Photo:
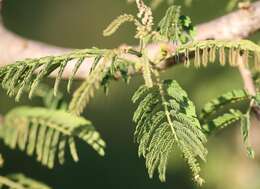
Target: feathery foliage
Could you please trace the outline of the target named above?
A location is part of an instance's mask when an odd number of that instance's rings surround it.
[[[29,156],[36,154],[38,160],[44,165],[53,168],[56,156],[58,157],[60,164],[64,164],[64,156],[67,143],[70,148],[70,152],[75,162],[78,161],[78,157],[75,145],[75,139],[80,139],[89,144],[99,155],[103,156],[104,152],[105,142],[100,138],[100,134],[96,131],[91,122],[81,117],[74,116],[62,110],[52,110],[43,108],[25,107],[19,107],[12,110],[6,115],[4,123],[1,129],[1,137],[6,145],[13,149],[17,147],[22,151],[26,151]]]
[[[185,43],[191,40],[195,33],[195,30],[192,24],[190,17],[182,15],[180,10],[181,8],[180,6],[176,6],[172,5],[174,6],[169,7],[165,15],[159,23],[157,31],[158,30],[161,36],[165,38],[164,40],[169,41],[173,41],[179,43]],[[159,39],[162,40],[164,39]]]
[[[179,37],[181,32],[180,29],[179,25],[180,9],[182,7],[178,6],[171,6],[166,12],[165,16],[163,18],[159,23],[158,25],[159,29],[159,33],[163,36],[165,36],[167,40],[179,41]],[[176,38],[178,39],[175,39]]]
[[[133,15],[125,14],[123,15],[121,15],[112,22],[109,25],[103,32],[103,36],[109,36],[116,32],[118,30],[120,26],[126,22],[132,22],[134,21],[134,17]]]
[[[0,189],[50,189],[52,188],[40,182],[33,179],[27,177],[22,174],[13,174],[5,177],[4,176],[0,176]]]
[[[13,149],[17,147],[29,155],[36,155],[37,160],[49,168],[53,168],[57,159],[62,164],[64,163],[66,148],[69,147],[71,155],[75,162],[79,160],[76,148],[76,140],[80,139],[87,143],[100,155],[104,155],[105,142],[101,139],[100,134],[96,131],[91,122],[80,116],[96,90],[103,86],[107,93],[110,81],[121,78],[128,83],[132,73],[141,72],[144,79],[145,84],[138,89],[131,100],[135,103],[139,101],[139,105],[134,114],[133,120],[137,124],[134,135],[135,141],[139,144],[138,155],[144,157],[149,176],[153,177],[155,171],[158,170],[160,180],[165,182],[167,164],[170,154],[177,149],[181,153],[191,169],[194,179],[198,184],[202,184],[203,180],[200,176],[199,158],[205,161],[207,152],[204,146],[206,139],[205,133],[210,134],[214,131],[228,126],[240,120],[242,137],[249,156],[254,158],[254,152],[249,142],[250,118],[253,107],[260,107],[260,86],[259,82],[260,58],[260,47],[252,42],[247,40],[228,41],[224,40],[193,41],[195,31],[190,18],[181,14],[181,7],[173,4],[175,0],[167,0],[171,5],[159,23],[155,27],[152,9],[157,7],[164,0],[151,0],[151,6],[147,6],[143,0],[127,0],[135,1],[138,11],[137,15],[124,14],[115,19],[103,32],[103,36],[109,36],[115,33],[124,23],[131,22],[136,26],[135,38],[139,39],[139,48],[125,46],[117,49],[101,49],[97,48],[78,50],[63,55],[46,57],[34,59],[28,59],[0,68],[0,83],[9,96],[14,96],[17,101],[21,98],[22,94],[28,92],[30,97],[37,96],[42,98],[45,108],[24,106],[15,108],[7,114],[0,129],[0,138]],[[172,80],[161,81],[158,71],[159,64],[172,57],[177,61],[184,61],[185,66],[190,67],[190,59],[194,58],[194,67],[207,66],[209,62],[215,62],[217,58],[223,67],[228,61],[231,66],[238,66],[238,60],[243,62],[249,68],[253,67],[255,71],[254,80],[257,92],[257,96],[251,96],[244,90],[237,90],[231,91],[207,103],[198,120],[193,102],[189,99],[187,94],[176,81]],[[90,60],[94,63],[88,66],[89,72],[82,84],[75,91],[71,101],[67,103],[58,89],[62,78],[69,64],[75,64],[72,73],[68,79],[67,91],[70,92],[73,81],[81,66]],[[0,188],[29,189],[49,189],[49,188],[19,174],[8,177],[0,177]],[[149,43],[157,43],[168,44],[178,48],[173,52],[172,47],[160,47],[160,52],[151,58],[146,49]],[[54,86],[50,89],[40,83],[45,78],[50,76],[54,71],[56,75]],[[245,113],[239,109],[228,108],[227,112],[222,113],[231,104],[237,104],[248,101],[248,109]],[[254,62],[254,67],[247,64],[252,58]],[[185,3],[190,4],[193,0],[185,0]],[[2,162],[0,155],[0,167]]]
[[[104,30],[103,35],[106,36],[112,35],[123,23],[128,22],[133,22],[136,27],[136,33],[135,37],[140,39],[141,51],[148,42],[163,41],[172,41],[184,43],[191,40],[194,34],[195,30],[191,22],[191,19],[187,16],[181,15],[180,8],[182,7],[173,5],[168,8],[165,15],[159,23],[155,31],[153,28],[153,24],[154,26],[152,12],[150,8],[144,4],[142,0],[137,0],[136,3],[139,11],[136,18],[132,15],[126,14],[122,15],[117,18]]]
[[[136,28],[136,33],[135,38],[140,39],[140,43],[141,49],[142,50],[146,42],[147,43],[148,42],[150,38],[153,34],[153,30],[152,26],[154,25],[153,20],[152,12],[151,8],[146,5],[143,1],[144,0],[136,0],[136,4],[138,9],[138,13],[136,17],[132,15],[126,14],[122,15],[117,18],[103,31],[103,35],[105,36],[109,36],[115,33],[123,23],[129,22],[133,22],[135,24]]]
[[[94,58],[98,56],[101,56],[107,51],[94,48],[92,49],[77,50],[67,54],[58,56],[54,56],[46,57],[35,59],[27,59],[23,61],[19,61],[13,64],[0,68],[0,81],[2,85],[2,88],[6,90],[9,96],[16,96],[16,100],[19,100],[25,89],[29,89],[29,97],[31,98],[39,84],[44,78],[48,76],[53,72],[57,70],[58,74],[55,81],[54,94],[58,91],[58,87],[62,76],[65,69],[67,65],[76,61],[77,61],[74,68],[73,73],[69,79],[68,88],[69,90],[71,87],[72,81],[76,73],[83,62],[85,58]]]
[[[78,115],[81,113],[89,100],[94,94],[94,90],[99,88],[102,84],[107,90],[109,81],[121,76],[127,80],[128,80],[128,73],[129,69],[134,70],[133,63],[122,56],[128,53],[136,54],[137,52],[131,49],[105,50],[101,50],[96,48],[91,49],[79,50],[68,54],[59,56],[47,57],[36,59],[30,59],[22,61],[0,68],[0,81],[3,87],[9,96],[15,96],[18,102],[24,92],[29,92],[30,99],[34,95],[41,81],[55,71],[58,70],[57,77],[56,76],[53,92],[55,96],[57,96],[60,82],[63,73],[66,67],[70,63],[76,63],[73,70],[68,80],[67,90],[70,91],[73,80],[81,65],[88,58],[94,59],[90,72],[86,79],[74,94],[72,101],[69,107],[69,111]]]
[[[210,134],[216,130],[222,129],[240,120],[241,133],[243,140],[245,146],[249,157],[254,159],[254,151],[251,146],[249,142],[250,118],[250,114],[255,103],[258,107],[258,103],[257,99],[259,95],[253,96],[248,95],[245,90],[234,90],[224,94],[217,98],[212,100],[205,105],[201,113],[200,118],[202,123],[204,123],[203,128],[206,133]],[[229,108],[228,112],[222,113],[224,107],[228,107],[228,105],[233,104],[238,104],[244,101],[248,103],[248,108],[245,114],[241,110]]]
[[[246,100],[250,100],[251,98],[246,92],[245,90],[233,90],[222,95],[217,98],[213,99],[205,105],[201,112],[200,117],[201,120],[206,120],[207,118],[208,117],[213,114],[220,111],[221,109],[221,108],[225,107],[230,104],[235,103],[239,103]]]
[[[88,102],[89,102],[90,98],[94,96],[94,91],[100,87],[101,83],[101,82],[105,76],[107,71],[106,72],[107,67],[106,62],[107,64],[107,60],[103,60],[103,62],[97,65],[93,70],[87,77],[86,79],[81,85],[75,92],[73,95],[73,97],[69,106],[69,112],[70,112],[76,115],[80,115],[83,111]]]
[[[88,103],[90,98],[94,96],[94,91],[98,89],[102,86],[104,87],[105,91],[107,91],[110,80],[115,80],[121,76],[127,83],[129,81],[130,77],[128,73],[130,69],[134,70],[134,63],[120,58],[120,54],[125,53],[120,50],[116,52],[111,50],[106,52],[102,57],[97,57],[94,63],[90,72],[87,76],[85,80],[80,86],[74,93],[71,101],[69,105],[69,112],[77,115],[81,114]]]
[[[135,139],[139,145],[139,156],[143,156],[146,160],[146,165],[150,177],[152,177],[156,168],[158,169],[160,181],[165,181],[165,174],[167,165],[167,161],[170,154],[177,147],[182,153],[192,171],[194,178],[197,183],[202,184],[203,181],[200,176],[200,168],[197,160],[197,156],[204,160],[206,156],[207,151],[203,145],[206,141],[206,137],[201,130],[200,124],[197,118],[194,105],[185,92],[176,81],[172,80],[164,81],[162,86],[156,86],[149,88],[145,85],[140,87],[133,96],[132,101],[135,103],[140,100],[139,106],[135,112],[133,119],[137,124],[135,131]]]
[[[254,151],[251,146],[249,142],[250,119],[250,115],[248,111],[246,114],[243,114],[240,110],[234,109],[230,109],[228,112],[221,115],[209,121],[205,124],[203,126],[204,131],[208,133],[209,134],[216,130],[217,129],[222,129],[236,122],[240,121],[241,134],[243,139],[244,144],[246,148],[248,156],[253,159],[254,157]]]

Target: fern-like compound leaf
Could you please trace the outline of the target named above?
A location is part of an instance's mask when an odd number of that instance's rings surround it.
[[[177,148],[182,152],[184,157],[191,168],[195,181],[202,185],[202,180],[200,176],[200,168],[198,163],[197,156],[204,160],[205,160],[207,152],[203,144],[206,142],[206,138],[201,129],[199,121],[198,121],[193,102],[189,99],[186,93],[175,80],[171,80],[169,81],[164,81],[162,89],[158,86],[154,86],[150,88],[146,86],[142,86],[137,90],[132,99],[133,102],[140,102],[138,107],[134,114],[133,119],[137,124],[134,135],[136,140],[139,145],[138,154],[146,159],[146,165],[150,177],[153,177],[156,168],[158,171],[160,180],[165,181],[166,168],[169,156],[172,151]]]
[[[96,131],[91,122],[81,117],[74,116],[62,110],[52,110],[43,108],[25,107],[19,107],[12,110],[6,115],[4,123],[1,129],[1,137],[4,141],[4,143],[13,149],[17,147],[22,151],[26,151],[28,155],[32,155],[36,154],[37,160],[49,168],[53,168],[57,155],[60,163],[64,163],[64,157],[67,144],[69,145],[71,154],[74,160],[78,162],[78,157],[76,153],[75,139],[81,139],[92,147],[99,155],[103,156],[104,154],[105,142],[101,139],[100,134]]]
[[[203,127],[204,131],[209,134],[217,130],[222,129],[239,121],[240,120],[241,129],[241,133],[243,140],[245,146],[249,157],[254,159],[254,151],[251,146],[249,142],[250,119],[250,113],[252,106],[252,104],[257,103],[258,92],[256,96],[249,96],[245,90],[234,90],[224,94],[217,98],[212,100],[205,105],[201,113],[200,117],[202,123],[204,123]],[[249,108],[244,115],[241,110],[229,108],[228,112],[222,113],[230,104],[239,103],[244,101],[248,101]]]
[[[192,39],[194,35],[195,30],[193,25],[192,24],[190,17],[182,15],[181,14],[181,8],[182,7],[173,5],[168,8],[165,15],[159,23],[158,26],[158,31],[162,38],[161,40],[168,41],[173,41],[179,43],[186,43]]]
[[[29,89],[29,97],[32,97],[36,89],[41,81],[48,76],[53,72],[57,70],[58,72],[55,83],[54,90],[55,95],[57,93],[60,82],[62,76],[64,71],[68,64],[72,64],[74,62],[78,60],[78,62],[75,66],[73,73],[69,81],[68,87],[70,89],[73,78],[81,65],[85,58],[94,58],[98,56],[102,56],[107,50],[98,49],[94,48],[90,49],[77,50],[67,54],[58,56],[53,56],[34,59],[28,59],[21,61],[19,61],[13,64],[5,66],[0,68],[0,82],[2,86],[7,92],[8,96],[16,96],[16,100],[19,100],[24,91]]]
[[[30,178],[25,176],[22,174],[13,174],[3,177],[5,176],[0,176],[0,189],[51,189],[51,187],[50,187],[45,184]]]
[[[159,29],[159,33],[167,39],[167,40],[171,41],[179,41],[179,36],[181,32],[179,25],[180,10],[180,6],[171,6],[166,12],[165,16],[163,18],[159,23],[158,25]]]
[[[95,96],[94,95],[95,90],[99,89],[101,85],[103,80],[107,74],[108,71],[111,66],[116,60],[117,56],[111,51],[105,55],[102,61],[98,59],[91,71],[88,75],[86,79],[81,85],[75,92],[69,106],[69,112],[70,112],[76,115],[80,115],[81,114],[88,103],[91,97]],[[98,62],[101,61],[100,63]]]
[[[245,90],[235,90],[228,92],[212,100],[205,105],[201,112],[200,116],[201,120],[205,120],[208,117],[217,112],[221,111],[222,108],[230,104],[234,103],[238,103],[243,101],[248,100],[251,98],[247,93]]]
[[[202,124],[203,123],[204,123],[203,127],[204,131],[208,133],[209,134],[215,131],[215,130],[219,130],[233,124],[234,123],[240,120],[242,138],[247,151],[248,155],[250,158],[254,158],[254,151],[251,146],[249,142],[249,137],[250,121],[250,116],[251,104],[252,100],[257,102],[256,98],[257,98],[258,94],[255,96],[251,96],[246,93],[246,91],[242,90],[234,90],[224,94],[217,98],[212,100],[205,105],[200,116]],[[249,111],[245,114],[244,114],[239,110],[229,109],[229,111],[225,113],[223,113],[222,112],[224,108],[228,106],[232,103],[238,103],[243,101],[248,101],[249,107]],[[219,113],[222,113],[222,114],[219,115]]]

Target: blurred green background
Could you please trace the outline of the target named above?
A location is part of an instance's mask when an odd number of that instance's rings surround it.
[[[101,158],[86,145],[79,142],[79,151],[80,159],[79,163],[75,163],[68,157],[64,166],[58,166],[53,170],[49,170],[43,167],[33,159],[18,151],[12,151],[0,144],[0,147],[6,161],[5,167],[0,170],[2,175],[14,172],[22,172],[29,176],[42,181],[57,189],[85,188],[148,189],[170,188],[187,189],[197,188],[191,180],[189,170],[178,154],[173,154],[169,164],[167,183],[160,183],[156,177],[150,181],[145,168],[144,160],[137,157],[137,145],[133,143],[133,131],[134,125],[131,118],[135,107],[131,103],[130,98],[134,91],[143,80],[137,76],[132,79],[130,84],[126,85],[122,82],[112,82],[109,95],[105,96],[102,90],[98,92],[96,97],[92,100],[85,113],[86,117],[93,121],[96,127],[102,134],[107,143],[106,157]],[[113,48],[123,43],[134,44],[138,43],[133,37],[134,28],[130,25],[123,26],[117,34],[109,38],[102,37],[102,30],[112,19],[125,12],[132,13],[136,12],[134,4],[128,6],[125,0],[6,0],[3,12],[5,25],[14,32],[25,37],[61,46],[73,48],[88,48],[94,46],[102,48]],[[208,144],[209,153],[207,163],[202,163],[203,175],[207,182],[202,188],[213,189],[260,189],[260,182],[259,137],[255,133],[259,132],[259,128],[254,128],[253,144],[258,154],[255,160],[248,160],[241,143],[239,128],[234,126],[211,137]],[[163,78],[172,78],[178,80],[187,91],[196,104],[199,110],[208,100],[229,90],[243,87],[238,71],[233,68],[211,65],[206,69],[186,69],[181,66],[177,66],[168,70],[163,74]],[[193,7],[183,7],[183,13],[190,16],[195,24],[207,21],[224,14],[228,0],[194,0]],[[1,93],[0,110],[3,114],[15,106],[14,100]],[[160,18],[168,5],[163,5],[153,13],[156,18]],[[20,104],[30,103],[35,106],[40,103],[36,100],[29,102],[25,98]],[[255,35],[252,39],[259,41],[259,37]],[[53,84],[53,81],[49,80],[45,82]],[[176,4],[182,4],[181,0]]]

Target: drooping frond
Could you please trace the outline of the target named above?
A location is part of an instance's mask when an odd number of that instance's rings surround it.
[[[51,189],[51,187],[50,187],[45,184],[30,178],[25,176],[22,174],[14,174],[6,176],[5,177],[0,175],[0,189]]]
[[[153,177],[156,168],[158,169],[160,181],[165,181],[165,177],[168,158],[170,153],[176,148],[180,150],[190,167],[192,171],[194,178],[197,183],[202,184],[203,181],[199,175],[200,171],[199,165],[197,161],[197,156],[204,160],[207,152],[203,144],[206,142],[206,138],[201,129],[200,124],[197,118],[193,102],[189,99],[186,93],[179,85],[176,81],[171,80],[169,81],[165,81],[162,85],[154,86],[151,89],[146,86],[142,86],[137,90],[132,99],[134,103],[140,101],[139,105],[134,114],[133,120],[137,124],[134,135],[136,140],[139,145],[139,156],[143,156],[146,160],[146,165],[150,177]]]
[[[203,128],[206,133],[210,134],[217,130],[220,130],[228,126],[232,125],[240,120],[241,132],[244,144],[246,148],[249,157],[254,159],[254,152],[249,142],[249,137],[250,121],[250,114],[253,106],[257,105],[259,93],[255,96],[248,95],[245,90],[233,90],[222,95],[217,98],[212,100],[205,105],[201,112],[200,119],[203,124]],[[232,109],[230,105],[233,104],[237,105],[242,102],[247,102],[248,106],[247,112],[245,113],[238,109]],[[228,108],[228,112],[222,112]]]
[[[235,103],[241,102],[246,100],[250,100],[250,97],[245,90],[235,90],[228,92],[214,99],[213,99],[205,105],[201,112],[200,117],[203,120],[215,113],[221,111],[222,108],[230,104]]]
[[[97,57],[92,68],[90,72],[87,76],[85,80],[80,86],[74,93],[68,109],[70,113],[77,115],[81,114],[88,103],[90,98],[94,96],[94,92],[102,86],[107,93],[110,81],[114,80],[118,80],[118,78],[122,78],[126,82],[130,81],[131,75],[128,73],[135,70],[135,62],[122,58],[121,54],[128,52],[134,54],[138,52],[130,49],[125,50],[123,49],[116,50],[118,51],[112,50],[108,51],[101,57]]]
[[[217,130],[220,130],[227,127],[228,126],[232,125],[236,122],[240,121],[241,134],[242,136],[243,142],[247,151],[247,153],[250,158],[254,158],[254,151],[251,146],[249,142],[249,138],[250,122],[250,111],[249,111],[245,114],[243,114],[240,110],[236,109],[228,109],[230,110],[226,113],[219,115],[211,120],[206,122],[203,126],[204,131],[210,134]]]
[[[150,36],[153,30],[152,28],[154,24],[153,21],[153,17],[151,8],[145,4],[143,0],[135,0],[138,9],[138,13],[136,17],[132,16],[133,15],[125,14],[120,16],[113,21],[103,32],[104,36],[108,36],[114,33],[123,23],[128,22],[132,22],[135,24],[136,28],[136,33],[135,38],[139,39],[143,42],[141,43],[145,43],[146,38],[150,38]],[[141,49],[142,49],[144,44],[141,44]]]
[[[70,147],[70,152],[75,162],[78,161],[78,157],[75,144],[75,139],[80,139],[89,144],[99,155],[103,156],[104,152],[105,142],[101,139],[100,134],[96,131],[91,122],[81,117],[74,116],[62,110],[52,110],[43,108],[25,107],[19,107],[12,110],[6,115],[4,123],[1,129],[1,137],[4,141],[4,143],[13,149],[17,147],[22,151],[26,151],[28,155],[32,155],[36,154],[38,160],[44,165],[53,168],[56,156],[58,157],[60,164],[64,163],[65,150],[67,145]]]
[[[248,40],[228,41],[230,40],[207,40],[203,41],[196,41],[182,45],[178,46],[176,52],[174,52],[173,56],[184,56],[188,62],[190,58],[190,55],[194,55],[194,63],[197,68],[201,65],[206,66],[210,62],[216,62],[217,52],[219,55],[219,61],[221,65],[225,65],[227,61],[226,60],[228,57],[228,61],[231,66],[237,66],[238,60],[241,56],[245,65],[247,65],[249,58],[253,57],[254,62],[254,66],[258,71],[260,68],[260,47],[256,44]]]
[[[133,22],[135,19],[133,15],[125,14],[123,15],[121,15],[112,22],[109,25],[103,32],[103,36],[109,36],[113,34],[118,30],[121,25],[127,22]]]
[[[101,85],[103,80],[106,79],[105,77],[110,69],[108,68],[112,67],[114,68],[112,65],[116,64],[117,59],[117,55],[112,51],[108,52],[103,58],[104,59],[97,59],[93,68],[86,78],[86,79],[76,91],[74,92],[73,97],[70,103],[69,108],[69,112],[74,114],[76,115],[80,115],[83,111],[90,99],[90,98],[94,96],[94,91],[98,89]]]
[[[16,96],[17,101],[20,98],[26,88],[29,89],[29,97],[32,97],[35,90],[43,79],[48,76],[54,71],[58,71],[58,74],[56,78],[54,89],[54,93],[56,94],[63,73],[66,66],[76,61],[75,68],[69,82],[68,88],[69,90],[74,76],[83,62],[85,58],[90,58],[101,57],[107,50],[93,48],[91,49],[77,50],[67,54],[58,56],[54,56],[46,57],[35,59],[27,59],[23,61],[19,61],[13,64],[0,68],[0,82],[3,88],[7,91],[8,95],[12,96]]]

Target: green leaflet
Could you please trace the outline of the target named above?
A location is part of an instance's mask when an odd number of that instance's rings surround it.
[[[163,83],[162,89],[158,86],[154,86],[150,88],[145,86],[141,86],[134,95],[132,99],[133,102],[140,101],[137,109],[134,114],[133,119],[137,125],[134,134],[136,142],[139,144],[138,154],[146,159],[146,165],[150,177],[153,177],[156,168],[158,171],[160,180],[165,181],[167,162],[169,155],[175,148],[179,148],[190,167],[192,171],[194,178],[197,183],[202,184],[203,181],[199,175],[200,171],[199,165],[197,161],[197,156],[204,160],[205,160],[207,152],[203,144],[206,142],[206,138],[202,131],[196,114],[194,105],[185,92],[175,80],[168,80]]]
[[[43,183],[40,182],[33,179],[27,177],[22,174],[13,174],[5,177],[4,176],[0,176],[0,189],[36,189],[50,189],[52,188],[48,186]]]
[[[222,129],[239,121],[240,120],[241,135],[242,135],[243,142],[247,151],[248,156],[253,159],[254,157],[254,151],[251,146],[249,142],[249,138],[250,122],[250,111],[245,114],[244,114],[239,110],[230,109],[229,112],[223,114],[209,121],[205,124],[203,126],[204,131],[210,134],[215,131],[218,130]]]
[[[254,151],[249,143],[249,135],[248,135],[250,127],[250,114],[252,106],[252,102],[253,102],[257,105],[258,104],[258,100],[257,99],[259,95],[258,92],[256,96],[250,96],[243,90],[234,90],[232,91],[224,94],[217,98],[212,100],[204,106],[200,116],[202,124],[203,123],[204,123],[203,128],[206,133],[210,134],[216,130],[218,130],[226,127],[240,120],[242,138],[247,151],[248,155],[250,158],[254,158]],[[231,103],[238,103],[247,99],[249,107],[248,111],[244,114],[239,110],[235,109],[229,109],[229,111],[220,115],[218,115],[222,110],[223,109]]]
[[[58,72],[55,83],[54,88],[54,94],[56,94],[58,90],[61,78],[66,67],[74,61],[79,61],[76,65],[72,75],[70,78],[68,85],[68,89],[70,89],[72,82],[73,78],[81,65],[85,58],[91,58],[103,55],[107,50],[93,48],[93,49],[74,50],[73,52],[58,56],[45,57],[34,59],[28,59],[21,61],[17,62],[14,64],[8,65],[0,68],[0,81],[2,88],[6,90],[9,96],[16,96],[16,100],[18,101],[25,90],[29,90],[29,97],[33,96],[36,89],[44,78],[48,77],[50,74],[56,70],[58,70]]]
[[[161,36],[167,41],[171,41],[185,43],[191,40],[194,34],[194,28],[191,21],[190,17],[182,15],[180,10],[181,8],[182,7],[173,5],[168,8],[165,15],[158,25],[158,30]]]
[[[125,14],[123,15],[121,15],[112,22],[109,25],[103,32],[103,36],[109,36],[113,34],[118,30],[121,25],[127,22],[133,22],[135,20],[133,15]]]
[[[80,115],[88,104],[90,100],[94,95],[96,90],[103,86],[105,91],[107,94],[109,85],[112,80],[118,80],[118,78],[122,78],[124,81],[128,83],[131,77],[128,73],[130,69],[134,70],[134,63],[126,60],[120,57],[120,53],[112,51],[108,51],[102,57],[98,57],[93,64],[90,72],[82,83],[74,93],[69,105],[68,109],[70,113],[72,113],[76,115]]]
[[[14,149],[18,146],[19,150],[26,151],[28,155],[36,154],[37,160],[41,162],[44,165],[53,168],[56,154],[57,154],[61,163],[64,163],[65,148],[68,140],[71,154],[74,160],[78,161],[74,139],[78,138],[89,144],[99,155],[103,156],[104,154],[105,143],[101,138],[98,132],[96,131],[91,122],[82,117],[78,117],[61,110],[52,110],[43,108],[25,107],[18,107],[9,112],[6,116],[4,124],[1,128],[1,137],[4,141],[4,143]]]
[[[69,105],[69,112],[76,115],[80,115],[81,114],[88,103],[91,97],[95,96],[94,95],[95,90],[99,89],[105,76],[106,76],[110,66],[116,61],[117,56],[111,51],[112,52],[109,52],[105,55],[103,60],[99,63],[100,59],[96,62],[94,66],[95,66],[86,78],[86,79],[74,93],[71,101]]]
[[[212,100],[205,105],[201,112],[200,117],[202,121],[204,120],[213,114],[220,111],[221,109],[229,104],[234,103],[238,103],[245,100],[249,100],[250,98],[250,97],[246,92],[245,90],[235,90],[228,92]]]

